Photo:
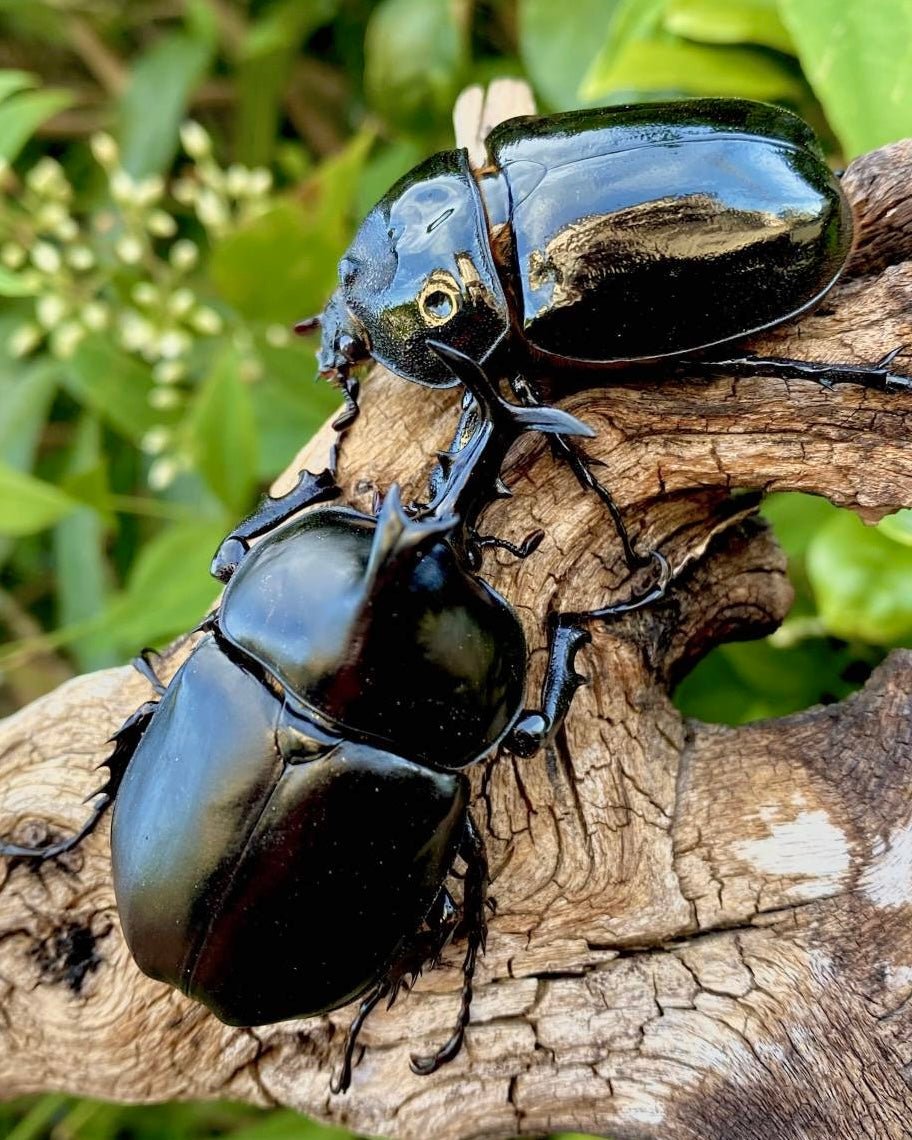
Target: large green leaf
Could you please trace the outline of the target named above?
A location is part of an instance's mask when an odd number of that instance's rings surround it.
[[[468,62],[468,7],[464,0],[383,0],[372,12],[365,36],[365,89],[374,108],[389,121],[409,131],[426,131],[449,117],[453,100],[462,83]]]
[[[91,626],[97,632],[108,631],[124,652],[130,652],[144,645],[159,644],[193,627],[209,609],[220,587],[209,575],[208,568],[212,557],[227,528],[226,520],[201,519],[172,525],[143,547],[135,563],[125,590],[109,604],[100,621]]]
[[[24,71],[13,69],[1,69],[0,74],[0,102],[4,101],[11,95],[19,91],[31,88],[37,85],[37,78],[32,74]]]
[[[906,546],[912,546],[912,509],[903,509],[882,519],[878,525],[878,530],[893,541]]]
[[[76,509],[79,503],[51,484],[39,480],[0,461],[0,534],[17,536],[33,534],[45,529]]]
[[[249,507],[256,476],[257,458],[257,439],[249,387],[241,377],[240,362],[234,349],[226,346],[199,390],[188,414],[186,429],[196,467],[212,490],[232,513],[239,513]]]
[[[114,345],[107,336],[97,335],[85,338],[63,370],[65,385],[74,397],[85,406],[93,410],[108,424],[132,442],[139,443],[147,431],[162,419],[162,413],[151,409],[148,396],[153,387],[150,369]]]
[[[580,85],[581,98],[591,100],[599,96],[602,88],[595,78],[612,69],[620,53],[632,42],[651,39],[660,29],[667,0],[619,0],[615,7],[606,35]]]
[[[612,60],[600,55],[588,74],[582,90],[586,97],[601,97],[625,91],[650,92],[677,92],[690,95],[742,97],[761,100],[798,102],[804,97],[805,89],[799,78],[779,59],[759,50],[731,47],[714,47],[667,37],[652,39],[632,39],[622,46]]]
[[[857,686],[858,674],[864,675],[866,666],[875,665],[878,655],[875,651],[866,662],[859,662],[858,648],[822,638],[809,638],[784,649],[766,640],[728,644],[711,651],[679,685],[674,694],[675,705],[685,714],[712,723],[738,724],[765,718],[783,716],[820,703],[828,703],[846,696]]]
[[[20,297],[32,295],[35,291],[34,287],[26,284],[22,277],[0,266],[0,296],[7,297]]]
[[[85,507],[60,520],[54,529],[53,542],[57,612],[57,624],[64,627],[89,622],[103,612],[109,595],[110,576],[106,554],[107,529],[103,517],[95,510]],[[65,487],[77,498],[103,502],[107,494],[106,468],[102,447],[100,423],[94,416],[84,415],[78,423],[66,470]],[[117,663],[118,651],[111,638],[103,633],[74,638],[72,649],[80,668],[87,670],[100,668]]]
[[[912,0],[784,0],[780,0],[780,12],[795,44],[805,72],[848,158],[889,142],[912,135]]]
[[[578,107],[580,81],[608,35],[618,5],[616,0],[578,0],[569,19],[567,9],[551,0],[520,0],[518,9],[520,54],[530,80],[547,105],[556,111]]]
[[[136,178],[163,171],[170,165],[177,148],[179,126],[185,116],[190,96],[205,74],[212,55],[213,45],[205,39],[182,32],[174,32],[160,39],[132,68],[130,82],[121,100],[120,113],[120,137],[123,166]]]
[[[251,389],[259,443],[258,480],[267,482],[273,480],[329,416],[338,410],[341,400],[340,391],[327,382],[316,379],[312,347],[297,343],[281,349],[265,345],[259,350],[265,374]]]
[[[31,468],[35,452],[60,376],[60,369],[57,362],[44,359],[25,369],[9,384],[0,379],[0,459],[19,470],[27,470]]]
[[[732,44],[755,44],[794,54],[794,44],[779,15],[777,0],[678,0],[670,0],[665,12],[664,28],[680,36],[707,43]]]
[[[822,620],[829,631],[837,636],[883,645],[905,644],[912,640],[912,547],[895,542],[878,528],[865,526],[857,516],[848,512],[841,512],[817,533],[809,548],[807,568]]]
[[[350,238],[353,195],[371,140],[369,135],[359,135],[337,156],[325,162],[294,198],[287,198],[216,245],[208,267],[217,291],[248,319],[289,324],[322,308],[337,279],[337,263]]]
[[[10,163],[14,161],[25,144],[37,128],[56,113],[72,103],[72,97],[68,92],[49,89],[40,91],[19,91],[0,103],[0,160]]]
[[[249,165],[265,164],[271,161],[278,131],[281,106],[290,74],[302,41],[317,28],[331,20],[338,5],[338,0],[279,0],[251,25],[242,46],[237,79],[239,99],[235,132],[237,159]]]

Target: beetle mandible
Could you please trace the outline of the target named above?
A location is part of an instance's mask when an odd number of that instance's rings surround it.
[[[558,409],[507,403],[476,363],[446,344],[432,345],[481,409],[480,421],[425,505],[404,508],[394,485],[374,515],[330,502],[340,494],[332,471],[302,474],[296,487],[282,498],[268,498],[222,542],[212,564],[213,575],[227,583],[221,606],[198,627],[202,637],[168,685],[158,678],[148,650],[134,662],[157,693],[115,733],[108,778],[84,827],[72,837],[38,846],[2,842],[0,854],[18,861],[49,861],[71,849],[93,830],[113,803],[112,862],[117,907],[125,938],[141,970],[199,1000],[230,1025],[257,1025],[326,1012],[361,997],[332,1087],[337,1092],[348,1088],[358,1032],[370,1010],[439,958],[451,938],[466,938],[462,992],[454,1031],[440,1050],[411,1060],[414,1072],[427,1075],[458,1054],[468,1022],[476,960],[485,943],[487,868],[483,842],[469,812],[466,769],[501,746],[528,757],[557,732],[580,680],[573,663],[592,620],[612,618],[652,603],[658,587],[620,604],[551,618],[549,663],[538,709],[524,709],[527,656],[523,630],[513,609],[479,574],[478,515],[494,496],[506,451],[522,431],[592,435],[584,424]],[[461,900],[453,897],[445,881],[459,858],[465,863]],[[526,557],[538,543],[535,535],[513,553]]]
[[[814,378],[826,385],[846,381],[890,388],[909,388],[912,382],[889,368],[899,349],[870,367],[747,356],[729,347],[751,335],[793,319],[817,305],[839,278],[852,246],[852,215],[837,176],[828,168],[811,127],[783,108],[745,100],[701,99],[587,110],[506,120],[487,136],[485,164],[473,170],[464,149],[434,155],[405,175],[368,214],[339,266],[339,285],[321,317],[299,323],[301,333],[322,326],[319,368],[345,389],[347,408],[336,424],[343,431],[357,413],[357,388],[351,368],[371,357],[410,381],[439,388],[455,382],[430,343],[444,341],[510,382],[527,403],[536,400],[535,372],[554,378],[600,370],[607,381],[634,367],[686,366],[688,370]],[[616,507],[576,446],[557,434],[551,444],[571,464],[579,481],[599,494],[611,511],[631,569],[641,564]]]

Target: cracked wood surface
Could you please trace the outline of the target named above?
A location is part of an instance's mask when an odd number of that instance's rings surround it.
[[[442,1043],[456,1014],[460,946],[390,1011],[375,1013],[362,1035],[366,1049],[349,1094],[332,1098],[327,1085],[352,1011],[253,1030],[224,1027],[199,1006],[137,972],[122,941],[112,895],[107,828],[52,867],[0,867],[0,1091],[6,1096],[51,1088],[132,1101],[224,1096],[290,1106],[373,1135],[450,1140],[571,1129],[639,1140],[909,1136],[912,1126],[912,738],[912,652],[894,652],[859,693],[842,703],[736,729],[682,720],[669,699],[669,687],[719,641],[763,635],[780,623],[792,599],[783,556],[762,523],[731,506],[731,488],[813,490],[874,520],[912,501],[912,396],[767,378],[660,379],[641,375],[619,386],[581,391],[561,403],[598,429],[588,446],[642,545],[666,550],[677,576],[665,602],[597,631],[580,658],[588,677],[552,755],[495,758],[474,768],[475,815],[485,832],[497,905],[463,1054],[429,1079],[411,1075],[407,1057]],[[538,442],[526,440],[512,454],[506,475],[516,497],[490,508],[484,529],[516,539],[541,525],[547,538],[527,562],[488,556],[485,575],[519,610],[532,648],[529,695],[534,700],[544,663],[544,617],[551,608],[576,609],[628,594],[618,546],[605,514]],[[845,180],[861,223],[851,273],[816,314],[754,342],[754,350],[816,359],[871,361],[912,338],[912,142],[887,148],[852,163]],[[124,667],[75,679],[0,725],[0,833],[31,842],[78,826],[110,733],[150,692],[141,677]],[[345,443],[342,474],[347,499],[364,506],[394,479],[420,493],[432,450],[444,444],[456,416],[455,394],[427,392],[377,371],[365,387],[364,414]],[[302,454],[314,468],[326,452],[325,431]],[[169,672],[187,654],[180,644],[169,655]]]

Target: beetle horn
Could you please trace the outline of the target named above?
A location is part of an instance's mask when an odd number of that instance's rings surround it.
[[[322,325],[322,314],[317,314],[304,319],[300,320],[294,324],[293,329],[296,334],[303,336],[310,335],[320,329]]]
[[[592,428],[573,416],[559,409],[542,405],[527,407],[513,404],[503,399],[479,363],[460,351],[442,342],[430,340],[426,343],[440,357],[475,399],[484,417],[494,423],[506,420],[512,425],[516,435],[530,430],[553,434],[592,437],[596,434]]]
[[[400,492],[397,484],[393,484],[387,494],[377,520],[376,529],[368,563],[365,569],[365,577],[369,580],[377,578],[381,572],[400,560],[408,552],[431,541],[435,541],[450,533],[458,525],[459,517],[451,513],[443,517],[432,516],[419,520],[409,516],[402,506]]]

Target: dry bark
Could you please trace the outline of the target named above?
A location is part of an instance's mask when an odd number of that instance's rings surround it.
[[[598,631],[582,656],[592,683],[580,692],[555,754],[521,761],[502,755],[474,769],[475,811],[485,830],[497,902],[464,1052],[431,1078],[412,1076],[407,1056],[442,1042],[455,1015],[460,947],[390,1011],[375,1014],[364,1031],[365,1054],[348,1095],[332,1098],[327,1087],[351,1011],[254,1030],[229,1029],[179,994],[139,975],[121,939],[112,893],[106,828],[74,854],[38,872],[4,865],[0,905],[0,1090],[7,1095],[54,1088],[131,1101],[228,1096],[291,1107],[373,1134],[445,1140],[569,1129],[653,1140],[812,1137],[908,1137],[912,1131],[912,781],[912,653],[894,652],[860,692],[842,703],[736,729],[683,720],[668,697],[672,684],[716,643],[773,630],[791,604],[784,557],[761,522],[730,515],[731,488],[814,491],[873,520],[912,502],[912,395],[771,379],[637,379],[584,391],[562,402],[598,430],[589,446],[642,546],[661,546],[675,565],[676,579],[665,603]],[[527,442],[512,455],[506,477],[516,495],[489,510],[485,529],[516,539],[541,525],[546,542],[527,562],[489,557],[484,573],[520,611],[532,647],[530,697],[542,675],[545,614],[628,594],[618,543],[600,505],[539,444]],[[861,222],[851,273],[818,312],[756,342],[759,352],[869,362],[912,339],[912,144],[903,142],[853,162],[845,181]],[[126,667],[75,679],[0,726],[0,833],[23,839],[67,832],[79,823],[111,730],[150,693],[144,681]],[[342,478],[348,499],[362,505],[394,479],[420,492],[431,454],[453,427],[456,397],[412,387],[378,371],[365,387],[363,416],[345,444]],[[325,433],[304,452],[313,467],[327,444]]]

